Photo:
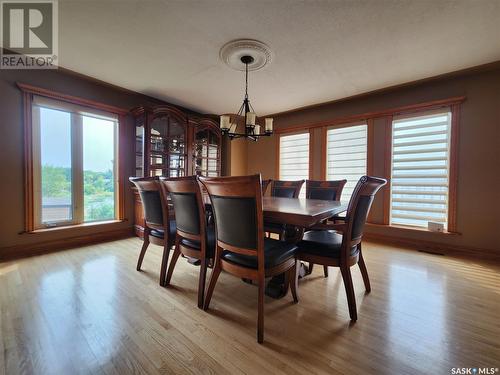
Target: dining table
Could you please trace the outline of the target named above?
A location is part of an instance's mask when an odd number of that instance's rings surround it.
[[[270,197],[266,195],[263,199],[263,211],[264,221],[282,224],[285,224],[285,241],[295,243],[300,241],[305,231],[316,224],[346,211],[347,209],[347,204],[338,201],[298,198]],[[286,285],[284,274],[271,278],[266,287],[266,295],[275,298],[282,298],[288,291],[288,285]],[[210,200],[207,194],[204,199],[208,209],[210,209]],[[301,262],[301,275],[305,275],[305,267]]]

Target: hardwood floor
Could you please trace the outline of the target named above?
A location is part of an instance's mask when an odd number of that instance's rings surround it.
[[[299,304],[293,304],[291,294],[280,300],[265,299],[265,342],[260,346],[256,341],[257,307],[257,288],[223,273],[215,290],[209,312],[196,308],[198,268],[179,259],[170,287],[162,288],[158,284],[162,248],[151,244],[143,264],[143,272],[136,272],[135,265],[141,244],[137,238],[122,240],[0,264],[0,374],[101,374],[209,373],[284,374],[314,373],[377,374],[450,374],[453,367],[500,367],[500,267],[389,247],[377,244],[364,243],[364,255],[371,281],[372,293],[365,295],[361,273],[353,267],[354,284],[358,306],[358,322],[350,325],[346,296],[339,271],[331,268],[329,278],[323,278],[323,267],[315,267],[313,274],[299,281]]]

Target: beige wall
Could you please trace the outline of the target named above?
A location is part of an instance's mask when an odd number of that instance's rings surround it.
[[[457,197],[457,229],[462,235],[448,235],[383,227],[369,227],[368,232],[385,234],[458,246],[486,249],[500,252],[500,161],[500,68],[498,64],[481,72],[461,74],[351,99],[286,113],[275,116],[275,127],[281,129],[375,111],[459,96],[467,96],[462,108],[459,134],[459,159],[458,163],[459,175]],[[276,178],[276,142],[278,137],[274,136],[270,139],[263,139],[256,143],[248,142],[248,173],[262,173],[263,178]],[[384,175],[384,148],[386,136],[384,129],[385,118],[375,119],[373,158],[375,175]],[[321,132],[316,128],[313,137],[313,178],[321,178]],[[373,222],[381,222],[383,217],[383,194],[379,194],[372,209]]]
[[[248,157],[247,159],[248,151],[248,142],[244,139],[237,139],[229,141],[230,153],[229,163],[230,165],[230,175],[235,176],[246,175],[248,166]]]
[[[110,230],[127,228],[133,226],[133,204],[131,191],[127,189],[125,205],[125,215],[126,221],[102,228],[88,227],[60,230],[34,234],[22,234],[24,227],[24,166],[23,157],[24,153],[23,138],[23,102],[21,92],[16,85],[16,81],[95,101],[127,109],[143,104],[161,103],[148,97],[103,84],[72,74],[61,71],[35,70],[0,70],[0,175],[2,179],[0,186],[0,249],[8,247],[63,239],[75,236],[82,236]],[[124,146],[129,150],[134,150],[134,128],[132,118],[127,118],[126,128],[128,143]],[[125,159],[126,177],[134,174],[135,153],[130,152],[126,161]]]

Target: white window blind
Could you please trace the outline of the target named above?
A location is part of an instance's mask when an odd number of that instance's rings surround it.
[[[367,162],[367,124],[331,129],[327,130],[327,180],[339,180],[346,179],[347,181],[341,196],[341,201],[347,203],[350,199],[353,191],[360,177],[366,174]]]
[[[390,223],[423,227],[427,227],[429,221],[443,223],[447,228],[449,177],[449,149],[451,122],[451,113],[437,113],[393,121],[392,142],[391,216]]]
[[[301,133],[303,134],[286,135],[280,136],[280,145],[279,154],[280,159],[279,172],[280,180],[294,180],[309,179],[309,145],[310,137],[309,133]],[[305,188],[303,188],[300,193],[300,197],[305,197]]]

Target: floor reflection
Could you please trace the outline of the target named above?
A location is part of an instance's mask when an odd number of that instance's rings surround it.
[[[448,345],[445,316],[447,275],[434,272],[429,273],[427,268],[414,265],[410,267],[397,264],[390,264],[388,268],[388,275],[389,281],[387,289],[389,294],[388,332],[387,349],[400,355],[399,360],[410,364],[415,362],[415,356],[422,358],[438,358],[444,360],[448,359]],[[429,372],[436,364],[435,360],[427,364],[423,362],[420,366],[429,366]]]

